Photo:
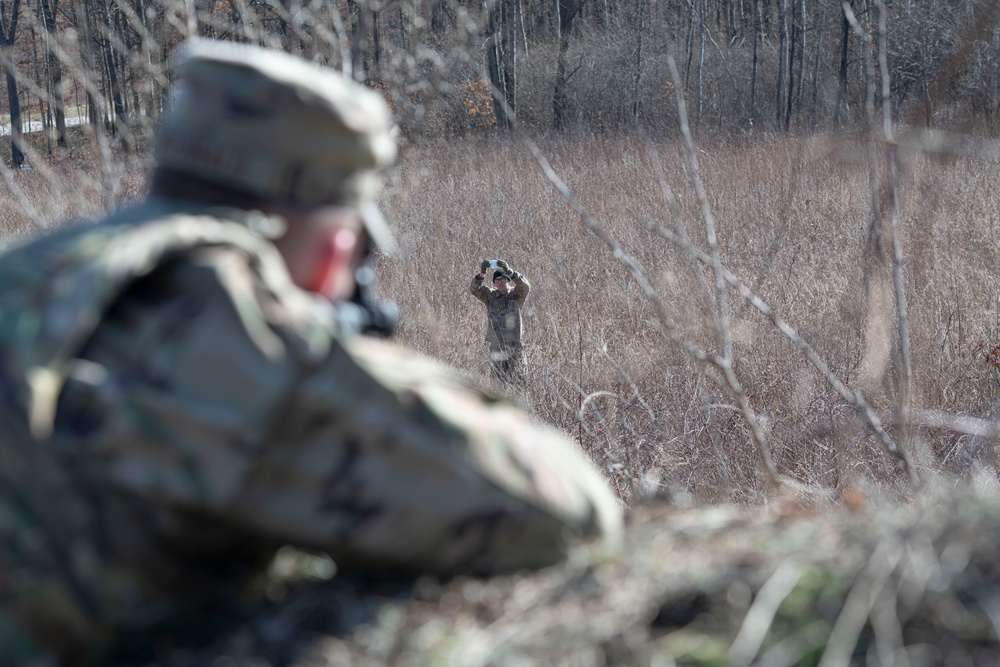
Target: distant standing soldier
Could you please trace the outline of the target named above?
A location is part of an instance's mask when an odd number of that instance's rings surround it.
[[[480,271],[474,276],[470,286],[471,293],[486,305],[487,313],[486,340],[489,344],[491,369],[495,378],[501,382],[520,385],[524,383],[522,324],[522,309],[530,291],[530,284],[524,276],[511,268],[505,260],[495,261],[496,269],[492,274],[492,287],[483,283],[492,266],[490,260],[484,260],[480,266]]]
[[[241,598],[283,545],[326,552],[340,569],[483,574],[552,565],[583,541],[617,541],[621,513],[603,478],[565,434],[538,424],[513,405],[467,384],[451,368],[356,332],[367,304],[358,295],[371,245],[391,250],[393,235],[373,203],[397,149],[389,110],[378,95],[334,72],[277,51],[215,42],[195,42],[181,61],[182,85],[158,132],[152,191],[148,199],[99,223],[70,226],[3,252],[0,266],[0,665],[102,665],[170,646],[180,624],[204,626]]]

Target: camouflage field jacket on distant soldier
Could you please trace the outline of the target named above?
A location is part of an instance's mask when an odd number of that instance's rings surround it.
[[[504,295],[496,289],[486,284],[484,274],[476,274],[469,287],[472,294],[486,305],[487,315],[486,340],[492,348],[519,346],[522,342],[522,322],[521,311],[530,290],[530,284],[524,276],[516,271],[511,271],[511,278],[514,288]]]

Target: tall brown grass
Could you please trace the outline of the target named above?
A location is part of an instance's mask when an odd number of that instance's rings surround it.
[[[504,258],[531,280],[532,290],[526,309],[527,385],[519,397],[536,416],[569,432],[605,471],[624,500],[649,491],[702,500],[766,501],[774,490],[750,431],[719,375],[673,343],[646,292],[604,242],[588,230],[523,144],[512,138],[473,138],[407,144],[383,202],[403,249],[398,256],[379,258],[382,291],[401,305],[400,341],[486,382],[488,370],[484,309],[466,289],[482,258]],[[752,140],[707,140],[698,147],[700,171],[716,223],[721,262],[807,341],[841,382],[861,393],[884,422],[892,423],[895,401],[892,297],[873,303],[864,270],[871,204],[865,151],[844,139],[759,138]],[[971,157],[934,158],[918,153],[907,161],[900,184],[903,266],[912,349],[914,414],[929,410],[990,418],[1000,393],[1000,372],[983,354],[1000,339],[1000,283],[997,279],[1000,167],[993,161]],[[721,351],[712,317],[718,307],[701,285],[712,283],[711,267],[697,266],[684,251],[649,229],[651,224],[684,229],[697,247],[707,248],[698,202],[690,186],[692,168],[679,140],[580,134],[535,139],[556,173],[625,255],[634,259],[677,327],[676,336],[712,354]],[[777,470],[791,479],[833,492],[862,487],[905,493],[907,477],[843,398],[768,319],[730,290],[733,367],[770,447]],[[80,136],[67,157],[46,160],[36,154],[33,171],[7,172],[0,226],[7,242],[36,232],[26,208],[47,227],[78,216],[95,217],[106,207],[142,196],[145,162],[97,155]],[[992,440],[951,428],[916,427],[908,441],[920,475],[958,476],[984,470],[996,475]],[[872,345],[886,350],[886,365],[870,365]],[[677,196],[673,207],[664,185]],[[657,180],[657,162],[666,182]]]
[[[648,299],[625,268],[564,202],[528,151],[517,140],[472,140],[409,146],[386,204],[405,251],[383,265],[383,285],[402,304],[402,340],[473,374],[486,375],[483,308],[465,290],[481,258],[505,258],[532,281],[526,320],[529,378],[526,399],[538,417],[567,429],[607,471],[623,497],[650,486],[703,499],[765,500],[770,487],[744,419],[716,377],[670,342]],[[830,138],[792,139],[786,137],[737,142],[713,141],[699,148],[701,171],[715,218],[722,262],[801,334],[845,385],[861,391],[883,421],[891,422],[895,395],[892,361],[872,372],[861,367],[873,327],[893,333],[892,301],[871,305],[863,268],[871,204],[863,150]],[[1000,336],[997,281],[997,164],[968,157],[940,159],[919,155],[908,160],[900,183],[903,263],[913,361],[913,408],[989,417],[997,398],[1000,376],[984,359],[978,344]],[[640,265],[686,339],[709,351],[718,351],[710,315],[714,307],[699,287],[699,277],[711,282],[710,269],[694,266],[683,251],[647,230],[643,222],[685,226],[697,245],[706,247],[698,206],[690,186],[691,168],[678,140],[657,141],[654,147],[678,204],[674,214],[653,169],[653,151],[636,136],[581,136],[540,139],[543,152],[583,206]],[[877,485],[897,492],[906,489],[904,474],[844,401],[772,324],[731,292],[734,367],[765,432],[779,471],[799,481],[831,490]],[[951,475],[994,464],[991,443],[953,430],[917,428],[911,442],[920,475]],[[894,341],[875,339],[891,353]]]

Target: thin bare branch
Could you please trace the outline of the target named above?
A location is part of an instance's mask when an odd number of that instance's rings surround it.
[[[827,365],[818,354],[802,337],[798,332],[780,317],[770,306],[754,293],[736,276],[728,271],[724,271],[724,276],[727,282],[739,291],[740,295],[771,321],[774,326],[802,351],[811,364],[816,368],[828,383],[867,423],[888,453],[899,459],[904,466],[913,486],[918,486],[919,480],[913,472],[908,458],[902,456],[896,444],[884,428],[881,421],[867,402],[860,390],[851,390],[832,373]],[[707,254],[693,247],[690,242],[662,226],[636,219],[648,229],[693,254],[706,264],[710,263],[711,259]]]
[[[605,228],[598,223],[555,172],[539,148],[526,136],[522,140],[534,157],[543,173],[571,208],[579,214],[586,228],[595,234],[611,250],[613,257],[625,267],[653,305],[659,321],[674,344],[697,361],[717,369],[722,375],[725,385],[733,395],[750,430],[768,476],[775,484],[811,494],[829,495],[828,490],[805,485],[778,472],[774,464],[769,447],[756,415],[746,396],[745,392],[728,359],[704,350],[682,336],[659,294],[647,278],[647,274],[635,258],[628,254]],[[724,279],[726,272],[720,267]]]

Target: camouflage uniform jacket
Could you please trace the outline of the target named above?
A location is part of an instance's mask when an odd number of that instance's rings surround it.
[[[522,274],[512,270],[511,277],[514,288],[505,294],[485,283],[485,275],[481,273],[475,276],[470,284],[470,292],[486,305],[487,313],[486,341],[495,348],[521,345],[522,339],[522,323],[521,310],[530,291],[530,284]]]
[[[0,664],[10,664],[43,644],[64,663],[86,664],[121,639],[178,614],[190,615],[230,598],[259,573],[279,546],[287,544],[326,551],[342,566],[439,572],[476,571],[485,573],[555,563],[582,537],[617,538],[621,515],[603,479],[564,435],[536,424],[516,407],[473,388],[447,368],[388,343],[342,334],[331,304],[295,288],[274,246],[259,233],[271,220],[259,214],[230,210],[193,210],[156,199],[101,224],[73,226],[0,254],[0,535]]]

